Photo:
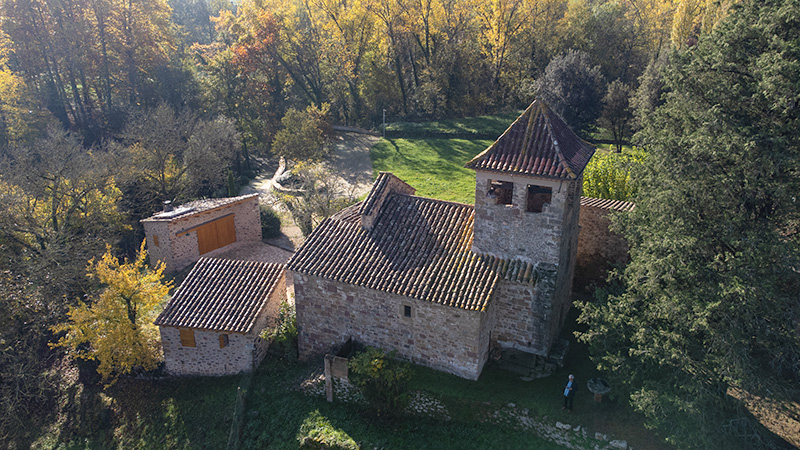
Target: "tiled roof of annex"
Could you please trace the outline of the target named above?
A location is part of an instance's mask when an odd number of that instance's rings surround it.
[[[523,283],[534,283],[536,278],[534,264],[521,261],[507,261],[491,256],[477,254],[471,251],[473,232],[474,210],[472,205],[445,201],[391,192],[383,203],[374,226],[369,232],[361,227],[359,211],[365,207],[361,204],[353,205],[322,223],[287,264],[287,269],[301,273],[468,310],[484,310],[499,279]]]
[[[601,209],[620,211],[631,211],[635,208],[635,204],[627,201],[603,199],[588,197],[581,197],[580,204],[581,207],[591,207]]]
[[[540,176],[561,179],[575,179],[580,176],[594,153],[596,147],[584,141],[574,134],[558,115],[551,111],[549,107],[537,99],[527,109],[493,144],[466,164],[466,168],[495,171],[513,174]]]
[[[165,308],[155,321],[156,325],[241,333],[249,333],[260,312],[268,302],[269,298],[284,272],[284,265],[254,261],[220,259],[215,258],[201,258],[187,276]]]

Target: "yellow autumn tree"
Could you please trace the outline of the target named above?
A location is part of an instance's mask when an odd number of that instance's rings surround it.
[[[130,373],[138,366],[146,370],[156,369],[162,357],[158,337],[158,330],[152,322],[171,288],[171,282],[162,282],[163,264],[159,264],[155,269],[150,269],[146,261],[145,243],[143,242],[134,261],[121,263],[111,252],[110,245],[99,260],[91,259],[87,267],[88,276],[98,281],[104,288],[90,304],[83,303],[69,309],[67,322],[53,327],[54,332],[67,332],[54,346],[72,349],[78,358],[99,361],[98,371],[105,381],[112,385],[119,375]]]

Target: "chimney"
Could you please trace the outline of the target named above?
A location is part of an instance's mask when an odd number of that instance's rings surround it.
[[[173,211],[173,206],[171,201],[169,200],[167,200],[163,202],[163,211],[165,212],[169,212]]]

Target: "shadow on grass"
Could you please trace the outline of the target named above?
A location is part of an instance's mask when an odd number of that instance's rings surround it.
[[[225,448],[230,428],[238,377],[221,377],[217,378],[174,378],[162,380],[123,380],[109,390],[108,394],[113,398],[117,421],[115,425],[118,442],[123,448],[179,448],[208,449]]]
[[[518,430],[509,425],[491,423],[487,417],[479,417],[472,413],[473,409],[451,410],[451,417],[433,416],[404,416],[389,420],[376,419],[369,411],[358,405],[338,402],[328,403],[323,396],[310,396],[298,390],[299,381],[309,370],[309,366],[299,365],[292,367],[267,359],[254,378],[249,397],[241,449],[296,449],[305,436],[314,436],[328,448],[454,449],[475,448],[524,448],[555,449],[560,448],[541,439],[535,433]],[[444,383],[461,379],[446,375]],[[461,380],[468,384],[475,382]]]
[[[426,138],[437,138],[494,139],[501,135],[523,111],[515,111],[495,115],[463,118],[428,122],[396,122],[387,125],[387,136],[405,138],[421,137]]]

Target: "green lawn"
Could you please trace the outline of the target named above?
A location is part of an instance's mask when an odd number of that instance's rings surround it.
[[[429,122],[398,122],[387,124],[386,130],[388,138],[401,137],[443,137],[480,138],[493,140],[500,136],[523,111],[516,111],[494,115],[463,118]]]
[[[412,123],[406,122],[387,124],[387,138],[380,141],[370,150],[375,176],[380,171],[390,171],[417,189],[417,195],[465,203],[474,203],[475,176],[473,171],[463,167],[467,162],[494,142],[519,115],[520,111],[496,115],[456,119],[437,122]]]
[[[290,366],[274,361],[266,361],[254,378],[248,399],[248,409],[245,413],[247,420],[242,437],[242,449],[295,449],[304,437],[313,436],[333,448],[437,449],[494,448],[516,449],[535,448],[545,450],[562,448],[543,439],[531,431],[521,431],[506,423],[498,423],[476,413],[502,405],[489,396],[479,394],[488,382],[472,382],[416,367],[413,389],[445,392],[438,396],[447,405],[452,418],[407,416],[393,420],[376,420],[358,404],[337,402],[329,403],[321,396],[310,396],[298,390],[299,381],[309,372],[307,365]],[[459,385],[476,394],[477,398],[488,400],[489,405],[464,397],[463,392],[448,392],[448,385]]]
[[[397,138],[393,139],[382,139],[371,150],[374,172],[390,171],[417,189],[417,195],[474,204],[475,175],[473,170],[464,168],[465,164],[476,155],[488,147],[493,142],[488,140],[475,140],[432,138],[425,139],[417,138]]]
[[[306,437],[314,437],[333,448],[437,449],[492,448],[515,449],[557,449],[562,447],[545,440],[534,431],[521,428],[518,421],[511,419],[510,411],[527,411],[528,417],[552,426],[558,421],[588,428],[590,439],[597,430],[614,438],[627,440],[632,447],[645,450],[658,450],[669,448],[659,443],[661,439],[643,427],[641,417],[612,395],[602,403],[595,403],[592,395],[585,389],[585,381],[598,375],[587,355],[585,347],[575,343],[572,335],[573,327],[568,327],[561,336],[572,340],[573,346],[565,367],[550,377],[525,382],[514,374],[488,365],[477,382],[422,367],[414,366],[410,390],[421,392],[441,403],[449,415],[407,416],[389,421],[376,420],[358,404],[337,401],[331,404],[325,401],[323,395],[309,395],[298,388],[313,369],[321,370],[321,361],[306,365],[290,365],[277,360],[266,360],[255,375],[248,395],[244,431],[241,438],[242,449],[294,449]],[[569,414],[561,409],[563,386],[569,373],[576,373],[581,389],[576,398],[574,412]],[[574,311],[567,323],[575,324]]]

